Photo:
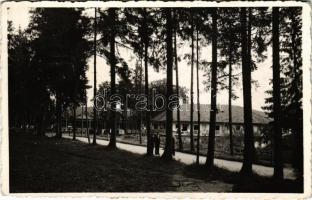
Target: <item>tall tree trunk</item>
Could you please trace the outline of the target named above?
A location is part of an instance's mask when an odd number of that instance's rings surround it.
[[[151,102],[150,102],[148,76],[148,52],[149,42],[147,32],[148,27],[147,22],[147,11],[145,7],[143,10],[143,26],[144,34],[143,32],[144,51],[144,58],[145,78],[145,95],[147,99],[146,121],[146,125],[147,143],[147,155],[149,156],[153,155],[153,149],[151,133],[151,129],[150,110],[151,106],[150,105]]]
[[[172,127],[172,109],[168,108],[168,105],[170,100],[170,96],[173,95],[173,84],[172,86],[173,80],[173,57],[172,36],[173,36],[172,29],[173,25],[172,24],[172,17],[171,8],[165,8],[166,20],[166,47],[167,57],[167,74],[166,95],[166,139],[164,152],[162,156],[162,158],[166,159],[167,160],[171,160],[172,158],[173,148]]]
[[[73,108],[73,140],[76,140],[76,104],[74,101]]]
[[[230,152],[231,156],[235,155],[234,154],[233,147],[233,137],[232,120],[232,50],[230,50],[229,59],[229,97],[228,101],[229,107],[228,106],[229,112],[229,130]],[[230,46],[232,46],[232,39],[230,42]],[[231,28],[230,29],[231,31]]]
[[[200,98],[199,89],[199,33],[197,28],[196,33],[196,63],[197,85],[197,110],[198,118],[197,122],[198,126],[197,141],[197,151],[196,162],[199,166],[200,143],[200,119],[201,121],[200,114],[200,101],[199,96]]]
[[[212,62],[211,83],[211,100],[210,121],[209,128],[208,149],[206,162],[206,166],[209,168],[212,168],[214,164],[214,155],[215,137],[216,117],[217,108],[216,104],[217,92],[217,12],[216,8],[213,9],[212,18]]]
[[[140,74],[139,78],[140,76],[139,81],[139,93],[142,94],[143,94],[142,81],[143,66],[142,65],[142,57],[140,57]],[[142,111],[139,111],[139,135],[140,133],[139,138],[140,144],[142,144]]]
[[[274,178],[279,179],[283,179],[283,171],[282,150],[282,140],[281,117],[281,99],[280,82],[281,84],[280,77],[280,58],[279,53],[280,49],[279,44],[279,7],[273,7],[272,16],[272,33],[273,47],[272,51],[273,61],[273,104],[274,126]]]
[[[61,121],[61,114],[62,110],[61,105],[61,94],[58,92],[56,92],[56,115],[57,127],[56,136],[57,138],[61,138],[62,136]],[[24,127],[26,128],[25,124]]]
[[[116,84],[115,86],[116,78],[116,72],[115,74],[116,68],[115,48],[115,27],[116,9],[114,8],[109,8],[109,10],[108,10],[110,18],[112,22],[112,26],[110,32],[110,59],[111,71],[110,69],[111,75],[111,95],[117,94],[116,93]],[[108,146],[111,148],[116,148],[116,104],[114,103],[112,104],[111,119],[111,126],[112,126],[111,130],[112,130],[110,139],[109,144]]]
[[[90,137],[89,132],[88,117],[88,107],[87,100],[88,102],[87,95],[87,88],[85,91],[86,94],[85,99],[85,108],[86,122],[86,132],[88,140],[88,144],[90,144]]]
[[[180,103],[179,82],[179,78],[178,65],[177,48],[177,39],[176,32],[177,27],[175,27],[174,36],[174,54],[175,60],[176,78],[176,92]],[[179,149],[181,151],[183,150],[183,146],[181,132],[181,126],[180,113],[180,109],[178,106],[177,113],[177,124],[178,128],[177,131],[178,133]]]
[[[252,113],[251,88],[251,30],[251,10],[249,7],[248,34],[247,36],[247,30],[246,21],[247,19],[246,8],[242,8],[241,15],[242,19],[242,29],[241,27],[242,33],[242,68],[243,90],[244,116],[244,155],[243,164],[240,173],[244,175],[252,175],[252,167],[254,152],[254,138],[253,134]]]
[[[193,132],[194,128],[193,117],[194,110],[193,93],[194,95],[193,87],[193,83],[194,77],[193,79],[194,63],[194,28],[193,13],[194,12],[190,11],[191,23],[191,78],[190,95],[191,104],[190,113],[190,151],[193,152],[194,150]]]
[[[96,103],[97,88],[96,71],[96,60],[97,46],[96,42],[97,34],[97,8],[93,8],[95,9],[94,12],[94,47],[94,85],[93,106],[93,140],[92,144],[95,145],[96,143],[97,124],[97,118]]]

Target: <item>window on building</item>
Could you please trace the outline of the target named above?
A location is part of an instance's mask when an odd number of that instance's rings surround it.
[[[240,125],[236,125],[236,130],[239,131],[240,129]]]
[[[218,125],[217,124],[215,130],[219,130],[218,131],[220,130],[220,126]]]
[[[187,131],[188,125],[186,124],[182,124],[182,131]]]
[[[178,123],[176,123],[175,126],[176,129],[178,129]]]
[[[158,129],[158,124],[154,124],[154,129]]]
[[[194,126],[194,130],[198,130],[198,125],[196,123]]]

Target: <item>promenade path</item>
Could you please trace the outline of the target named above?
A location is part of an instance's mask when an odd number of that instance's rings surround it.
[[[233,172],[237,172],[241,169],[242,163],[243,162],[236,161],[232,161],[221,159],[214,158],[214,164],[218,167],[226,169]],[[117,142],[117,148],[134,153],[141,154],[143,154],[142,155],[146,153],[146,147],[136,145],[121,143]],[[174,158],[176,160],[185,164],[191,164],[196,162],[196,156],[191,154],[179,152],[176,151]],[[261,176],[270,177],[273,175],[273,167],[265,166],[261,165],[253,164],[253,172]],[[284,175],[285,179],[290,179],[294,180],[295,178],[295,174],[294,174],[292,169],[290,168],[284,168]],[[108,145],[108,141],[106,140],[101,139],[97,138],[97,144],[100,145],[104,145],[104,146]],[[75,137],[80,141],[86,143],[88,142],[87,138],[83,137]],[[205,164],[206,157],[201,155],[199,160],[201,164]],[[62,136],[65,138],[72,138],[72,136],[64,135]],[[160,150],[160,155],[162,155],[163,151],[162,147]],[[92,140],[92,135],[91,137],[91,142]]]

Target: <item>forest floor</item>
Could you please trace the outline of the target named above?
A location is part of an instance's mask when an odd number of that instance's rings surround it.
[[[148,157],[120,149],[116,150],[112,150],[100,145],[89,145],[78,140],[74,141],[70,139],[60,139],[45,137],[38,138],[31,135],[11,133],[9,138],[10,154],[10,192],[14,193],[27,192],[162,192],[166,191],[179,192],[302,192],[302,185],[298,181],[288,180],[276,182],[270,178],[255,176],[242,178],[237,172],[233,172],[220,168],[216,167],[209,171],[202,165],[197,166],[193,164],[188,165],[177,161],[165,161],[158,157]]]

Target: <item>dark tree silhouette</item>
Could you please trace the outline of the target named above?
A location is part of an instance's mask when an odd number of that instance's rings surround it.
[[[302,180],[303,166],[303,143],[302,139],[303,131],[303,122],[302,99],[302,58],[301,54],[302,34],[301,27],[302,29],[302,23],[301,8],[293,7],[287,8],[279,8],[279,21],[278,25],[279,37],[279,58],[280,65],[280,81],[279,85],[280,89],[280,101],[281,105],[280,110],[281,114],[280,119],[280,125],[282,129],[282,133],[285,132],[291,133],[294,142],[292,147],[294,152],[292,162],[293,165],[297,174],[297,178]],[[274,118],[274,104],[276,100],[274,97],[274,87],[273,90],[266,91],[270,97],[266,99],[266,106],[262,107],[270,117]],[[265,135],[270,139],[271,139],[271,135]],[[273,16],[270,21],[274,20]],[[276,136],[274,132],[273,138]],[[271,42],[274,42],[273,37]],[[274,78],[273,83],[274,85]]]
[[[215,136],[216,116],[217,108],[216,104],[217,92],[217,64],[218,66],[217,59],[217,36],[218,38],[217,29],[217,9],[215,8],[211,10],[212,14],[212,61],[211,82],[211,100],[210,121],[209,128],[208,147],[206,165],[208,168],[212,168],[214,164],[214,154]]]
[[[8,92],[9,102],[9,119],[10,127],[22,127],[23,132],[26,132],[27,125],[34,125],[36,134],[38,136],[44,135],[45,129],[54,120],[51,116],[55,110],[53,105],[54,103],[50,96],[50,95],[46,88],[46,79],[39,79],[36,77],[45,77],[35,65],[31,35],[26,31],[19,30],[15,31],[9,21],[8,32],[8,74],[9,88]]]
[[[134,73],[135,73],[134,80],[134,84],[135,90],[137,95],[139,95],[143,94],[142,79],[143,73],[143,65],[142,60],[140,57],[136,62],[135,70]],[[142,111],[137,111],[137,129],[139,132],[139,141],[141,145],[142,143],[142,119],[143,119],[142,115]]]
[[[179,29],[179,22],[176,22],[176,24],[174,30],[174,53],[175,61],[176,79],[176,93],[180,101],[179,79],[178,63],[177,46],[177,29]],[[177,129],[178,134],[179,150],[181,151],[183,150],[183,146],[181,132],[181,128],[180,111],[179,107],[178,105],[177,112],[177,124],[178,128]],[[175,9],[174,11],[174,15],[175,21],[177,18],[177,13]]]
[[[230,145],[230,152],[232,156],[234,155],[233,148],[233,136],[232,119],[232,53],[230,53],[229,56],[229,88],[229,96],[228,100],[229,114],[229,129]],[[232,45],[232,41],[231,39],[230,45]]]
[[[242,38],[242,71],[243,87],[244,121],[244,155],[243,164],[240,173],[244,175],[252,175],[252,166],[254,151],[253,133],[252,116],[251,90],[251,17],[251,9],[249,9],[248,25],[247,22],[247,13],[246,8],[241,8],[241,28],[242,34],[241,32]]]
[[[92,144],[95,145],[96,143],[96,137],[98,126],[97,115],[97,111],[95,105],[96,105],[97,87],[97,63],[96,59],[97,55],[97,8],[94,8],[94,37],[93,50],[94,56],[93,54],[94,60],[94,71],[93,76],[94,80],[93,87],[93,140]]]
[[[289,81],[286,85],[287,85],[288,91],[286,97],[288,101],[285,111],[287,112],[283,112],[285,124],[288,124],[288,129],[290,125],[290,127],[295,139],[295,150],[293,164],[295,168],[297,173],[298,179],[303,179],[303,118],[302,97],[303,93],[302,72],[302,12],[302,8],[295,7],[283,8],[288,15],[290,20],[291,27],[291,31],[288,32],[291,37],[290,44],[286,42],[287,47],[285,50],[292,58],[290,63],[287,55],[283,59],[283,64],[288,62],[288,68],[285,73]],[[288,26],[285,27],[287,30]]]
[[[110,43],[110,59],[109,59],[111,70],[110,68],[111,78],[110,86],[111,90],[111,95],[117,94],[116,93],[116,67],[115,48],[115,29],[116,9],[114,8],[109,8],[108,10],[108,14],[110,18],[111,22],[111,27],[109,36],[110,38],[109,45]],[[111,124],[111,132],[109,144],[108,146],[113,149],[116,148],[116,105],[115,103],[111,103],[112,108],[111,111],[111,121],[110,126]]]
[[[151,129],[151,120],[152,108],[150,96],[149,85],[149,64],[153,66],[157,70],[158,70],[162,59],[159,58],[155,50],[162,42],[158,41],[162,37],[155,39],[151,38],[153,34],[157,34],[159,27],[159,20],[157,16],[159,12],[157,9],[147,8],[129,8],[124,11],[128,22],[130,24],[129,29],[131,29],[131,26],[137,27],[137,30],[129,30],[128,33],[129,38],[127,42],[133,47],[133,50],[138,56],[141,61],[144,60],[144,72],[145,70],[144,79],[145,84],[144,87],[144,93],[147,98],[147,103],[146,101],[147,108],[145,112],[145,118],[147,141],[147,155],[150,156],[152,155]],[[159,49],[156,50],[159,51]]]
[[[151,109],[149,96],[148,69],[148,55],[149,41],[149,37],[147,31],[148,31],[147,16],[147,11],[145,7],[142,11],[143,18],[142,31],[143,29],[142,37],[144,45],[144,61],[145,81],[145,94],[148,99],[147,100],[146,120],[146,124],[147,144],[147,155],[151,156],[152,155],[153,155],[152,143],[151,132],[151,124],[150,107]]]
[[[32,43],[33,49],[33,68],[41,72],[37,76],[44,82],[42,83],[50,95],[55,97],[56,101],[56,111],[57,137],[61,137],[61,121],[62,111],[66,109],[69,105],[78,105],[79,103],[84,101],[84,89],[87,82],[86,75],[86,63],[87,59],[90,54],[90,43],[85,36],[88,35],[89,29],[89,19],[82,15],[83,9],[57,8],[37,8],[32,11],[31,21],[29,25],[29,31],[33,39]]]
[[[238,85],[238,79],[241,73],[235,73],[235,68],[237,68],[241,58],[240,40],[239,31],[240,33],[239,12],[239,8],[218,8],[218,19],[217,24],[218,39],[217,43],[218,53],[217,81],[217,91],[228,90],[229,94],[229,103],[232,104],[232,100],[234,100],[238,98],[233,91],[233,86]],[[204,60],[201,63],[205,72],[204,76],[209,78],[203,81],[203,82],[206,87],[205,90],[209,91],[211,87],[211,76],[212,62],[208,62]],[[207,38],[211,37],[212,33],[211,29],[211,25],[206,26],[201,26],[200,33],[205,33]],[[232,134],[229,134],[229,141],[230,151],[233,147]],[[229,106],[230,120],[231,122],[231,106]],[[229,130],[231,130],[231,124],[229,121]],[[228,72],[226,71],[227,66],[230,68]],[[208,30],[202,30],[203,27]],[[204,22],[200,24],[208,24]]]
[[[197,124],[198,128],[197,139],[197,146],[196,159],[196,163],[199,164],[200,139],[200,119],[201,121],[200,114],[200,104],[199,83],[199,31],[197,27],[196,29],[196,72],[197,94],[197,118],[198,116]]]
[[[163,159],[167,160],[171,160],[172,158],[172,141],[173,143],[172,134],[172,107],[170,110],[169,107],[170,96],[173,95],[173,55],[172,38],[173,34],[172,13],[171,8],[165,8],[164,10],[166,18],[166,47],[167,53],[166,51],[167,63],[167,82],[166,89],[167,87],[166,100],[166,104],[165,102],[166,108],[166,139],[164,152],[162,156]]]
[[[273,101],[274,123],[274,174],[273,176],[278,179],[283,179],[283,172],[282,149],[282,132],[280,123],[281,115],[281,104],[280,81],[280,72],[279,39],[279,7],[273,7],[272,16],[272,38],[273,44],[272,48],[273,66],[273,95],[274,103]]]
[[[193,120],[194,108],[193,96],[194,94],[193,88],[194,82],[194,74],[193,76],[194,68],[194,22],[192,8],[190,8],[190,13],[191,31],[191,68],[191,78],[190,95],[191,106],[190,111],[190,151],[193,152],[194,150],[194,138],[193,140],[194,124]]]
[[[239,20],[238,8],[224,8],[220,10],[220,15],[221,20],[220,27],[220,37],[219,41],[220,49],[220,55],[225,57],[225,61],[229,68],[227,77],[225,73],[224,76],[228,78],[228,86],[225,86],[226,89],[228,89],[228,93],[229,99],[228,97],[229,127],[229,140],[230,152],[233,157],[234,154],[233,145],[233,139],[232,116],[232,100],[238,98],[233,92],[233,86],[237,85],[237,81],[238,79],[237,74],[233,74],[233,65],[238,63],[241,57],[239,47],[240,47],[239,38],[239,31],[240,27]]]
[[[142,79],[143,70],[142,63],[142,58],[140,61],[140,68],[139,72],[140,70],[139,74],[140,78],[139,79],[139,90],[140,94],[143,94]],[[142,122],[143,118],[142,113],[141,111],[139,114],[139,134],[140,144],[142,144],[142,124],[143,124]]]

